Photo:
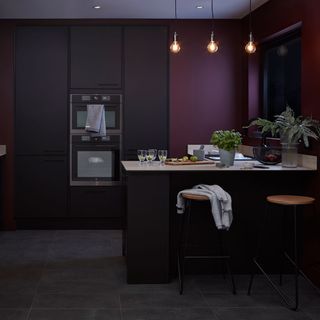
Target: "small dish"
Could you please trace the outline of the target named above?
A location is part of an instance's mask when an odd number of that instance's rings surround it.
[[[261,163],[267,165],[275,165],[281,162],[281,147],[263,146],[256,146],[258,147],[253,147],[253,150],[254,158]]]

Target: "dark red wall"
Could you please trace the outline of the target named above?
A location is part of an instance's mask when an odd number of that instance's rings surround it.
[[[253,13],[253,27],[255,39],[259,42],[264,41],[282,31],[298,23],[301,23],[302,43],[302,67],[301,110],[303,115],[311,115],[315,118],[320,120],[320,109],[319,105],[320,97],[320,21],[319,17],[320,7],[320,0],[271,0]],[[320,285],[320,238],[319,191],[320,177],[319,173],[315,173],[305,194],[313,195],[317,200],[316,212],[312,214],[305,213],[304,218],[304,255],[303,259],[305,271]],[[243,103],[243,116],[249,118],[259,115],[261,105],[259,97],[259,86],[257,86],[259,75],[259,48],[256,55],[248,58],[243,73],[244,77],[244,81],[248,83],[248,90],[244,92]],[[320,156],[320,142],[312,141],[310,150],[300,150],[304,153]],[[243,19],[243,24],[244,36],[247,31],[247,19]]]
[[[218,52],[214,54],[209,54],[206,49],[211,30],[211,23],[198,21],[179,21],[175,28],[179,36],[182,48],[179,54],[171,54],[170,61],[170,155],[177,156],[185,154],[187,143],[209,143],[212,131],[219,129],[241,128],[242,70],[241,66],[242,52],[241,26],[240,21],[218,21],[215,26],[216,39],[221,43]]]

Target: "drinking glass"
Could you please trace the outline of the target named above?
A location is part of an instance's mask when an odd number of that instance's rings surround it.
[[[160,165],[164,165],[167,157],[167,150],[159,150],[158,152],[158,156],[160,161]]]
[[[141,165],[142,165],[145,160],[147,155],[147,151],[145,150],[137,150],[137,155]]]
[[[157,154],[157,150],[155,149],[148,149],[147,152],[146,157],[148,164],[152,164],[152,161],[156,159]]]

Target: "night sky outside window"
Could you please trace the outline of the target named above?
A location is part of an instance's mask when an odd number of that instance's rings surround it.
[[[274,116],[283,112],[288,104],[294,111],[296,116],[301,114],[301,40],[300,31],[295,31],[295,32],[277,39],[265,44],[263,51],[263,117],[274,121]]]

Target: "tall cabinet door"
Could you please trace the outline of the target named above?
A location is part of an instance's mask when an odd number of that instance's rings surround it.
[[[67,161],[65,156],[16,156],[16,186],[15,184],[16,193],[15,213],[16,218],[36,218],[65,217],[67,208]]]
[[[15,136],[16,147],[15,174],[16,218],[43,217],[59,217],[66,216],[67,208],[67,183],[68,179],[67,156],[68,137],[67,132],[68,110],[68,29],[63,27],[17,27],[15,43],[16,47],[15,67],[16,75],[16,107]]]
[[[150,26],[136,27],[125,27],[124,37],[125,53],[125,94],[124,125],[125,159],[136,159],[136,149],[143,148],[168,149],[168,59],[167,36],[167,28],[159,26]]]
[[[68,86],[68,29],[63,27],[18,27],[16,33],[15,45],[16,97],[16,120],[15,124],[16,142],[16,154],[66,154],[67,150],[67,125],[68,99],[67,94]]]
[[[93,27],[84,26],[82,27],[71,27],[70,43],[71,53],[71,88],[88,89],[117,89],[121,87],[121,73],[122,51],[122,27],[107,27],[103,26]]]

